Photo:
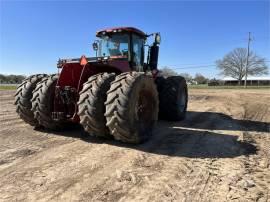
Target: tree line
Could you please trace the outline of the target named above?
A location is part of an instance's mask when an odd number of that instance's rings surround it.
[[[0,74],[0,84],[18,84],[22,82],[26,77],[23,75],[6,75]]]
[[[199,73],[198,73],[193,77],[189,74],[187,73],[179,74],[173,70],[167,67],[166,67],[162,69],[161,70],[161,74],[165,77],[180,75],[184,77],[188,83],[193,84],[206,84],[212,80],[206,77]],[[0,84],[20,84],[26,77],[27,76],[21,75],[6,75],[0,74]]]
[[[206,77],[199,73],[195,74],[195,76],[194,77],[187,73],[178,73],[172,69],[168,67],[163,67],[161,70],[161,75],[165,77],[166,78],[172,76],[181,76],[185,78],[187,83],[190,84],[206,84],[213,81],[213,80],[217,80],[215,79],[210,79]]]

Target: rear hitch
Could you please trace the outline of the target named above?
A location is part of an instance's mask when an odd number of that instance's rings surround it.
[[[72,118],[75,112],[76,104],[78,96],[77,89],[70,86],[63,86],[65,87],[56,86],[55,94],[54,107],[54,111],[51,115],[54,120],[58,121]]]
[[[52,114],[51,115],[53,120],[58,121],[65,120],[66,118],[66,116],[64,112],[52,112]]]

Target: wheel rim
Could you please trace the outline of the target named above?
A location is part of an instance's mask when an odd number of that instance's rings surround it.
[[[151,93],[151,92],[143,90],[139,93],[139,97],[137,101],[135,111],[137,119],[140,123],[143,123],[143,125],[147,125],[151,124],[153,117],[152,117],[154,101],[153,102],[153,97]]]

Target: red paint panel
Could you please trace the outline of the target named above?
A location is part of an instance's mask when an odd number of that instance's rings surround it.
[[[82,67],[79,63],[68,63],[64,65],[61,71],[58,81],[57,86],[63,87],[66,86],[70,86],[76,88],[77,88],[78,82],[80,79],[81,73],[83,69],[83,65]]]
[[[63,87],[66,86],[70,86],[75,88],[79,91],[81,88],[83,83],[86,82],[89,77],[95,74],[103,72],[114,72],[118,73],[130,71],[129,65],[128,61],[112,60],[110,61],[109,61],[105,64],[94,63],[94,64],[89,63],[84,66],[80,65],[80,63],[66,63],[63,67],[58,80],[57,86]]]
[[[116,60],[112,60],[108,62],[108,65],[111,66],[116,69],[120,71],[120,72],[124,72],[131,71],[130,67],[129,66],[129,62],[124,60],[125,61]]]
[[[130,71],[129,65],[128,61],[112,60],[107,62],[99,63],[87,63],[84,67],[79,63],[68,63],[64,64],[58,79],[57,85],[56,94],[59,95],[60,91],[64,90],[66,86],[68,86],[76,89],[75,92],[76,102],[72,105],[67,106],[64,104],[59,96],[55,98],[54,103],[54,112],[64,112],[73,118],[70,119],[75,122],[79,122],[79,118],[77,114],[77,107],[76,103],[79,98],[79,93],[82,88],[84,83],[87,81],[90,76],[103,72],[114,72],[119,75],[121,72],[125,72]]]

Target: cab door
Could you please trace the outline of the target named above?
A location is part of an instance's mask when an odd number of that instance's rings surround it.
[[[143,71],[144,55],[144,39],[135,34],[132,34],[132,48],[131,46],[132,54],[131,52],[132,58],[131,56],[132,64],[132,69],[136,71]]]

